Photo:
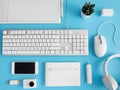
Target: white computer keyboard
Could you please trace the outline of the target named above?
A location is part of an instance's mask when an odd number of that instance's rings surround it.
[[[88,55],[88,30],[4,30],[3,33],[2,54],[5,55]]]

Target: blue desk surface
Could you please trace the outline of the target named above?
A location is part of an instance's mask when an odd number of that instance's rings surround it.
[[[111,25],[105,26],[107,25],[104,26],[101,32],[106,38],[108,47],[107,52],[105,56],[101,58],[96,57],[94,54],[93,38],[97,33],[98,28],[101,23],[105,21],[111,21],[115,23],[118,30],[117,31],[116,39],[119,45],[120,43],[120,34],[119,36],[120,28],[120,0],[91,0],[91,2],[96,4],[96,9],[95,7],[96,12],[90,18],[86,19],[81,18],[80,16],[80,12],[82,5],[88,0],[68,0],[69,2],[69,28],[72,29],[81,29],[83,28],[88,29],[89,33],[89,55],[87,56],[2,56],[2,30],[5,29],[65,29],[66,27],[66,0],[64,0],[64,16],[62,20],[61,24],[4,24],[0,25],[0,90],[23,90],[22,86],[22,82],[20,85],[12,86],[8,85],[8,80],[15,79],[21,80],[29,78],[37,78],[38,84],[37,88],[34,90],[106,90],[106,89],[103,84],[101,79],[103,74],[103,70],[102,69],[103,63],[106,57],[113,54],[118,53],[120,52],[120,48],[116,47],[113,42],[113,33],[114,31],[112,26]],[[81,63],[81,86],[77,87],[45,87],[44,82],[45,74],[44,69],[45,62],[68,62],[71,61],[77,61]],[[13,62],[14,61],[38,61],[39,63],[39,74],[37,75],[12,75],[11,72],[11,62]],[[120,70],[117,68],[120,68],[120,60],[118,60],[114,59],[116,60],[110,62],[109,65],[109,72],[115,77],[118,82],[119,84],[120,82]],[[90,62],[92,66],[93,82],[91,85],[88,85],[86,81],[86,78],[85,65],[88,61]],[[103,8],[113,8],[114,10],[114,16],[112,17],[101,17],[99,13],[98,12]]]

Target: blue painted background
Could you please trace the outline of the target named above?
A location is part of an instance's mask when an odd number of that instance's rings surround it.
[[[103,84],[101,79],[103,74],[102,66],[103,66],[104,59],[110,55],[120,52],[120,47],[116,47],[113,42],[113,35],[114,29],[113,31],[113,26],[109,25],[105,25],[101,31],[101,32],[106,38],[108,47],[107,52],[105,56],[101,58],[96,57],[94,54],[93,39],[94,37],[97,33],[98,28],[101,23],[105,21],[111,21],[116,24],[117,30],[116,39],[119,45],[120,43],[120,0],[91,0],[91,2],[96,4],[95,13],[90,18],[86,19],[81,18],[80,16],[80,12],[82,5],[88,0],[68,0],[69,4],[69,28],[72,29],[88,29],[89,33],[89,55],[87,56],[2,56],[2,30],[7,29],[65,29],[66,27],[66,0],[64,0],[64,16],[61,22],[61,24],[4,24],[0,25],[0,90],[23,90],[22,85],[22,81],[23,79],[32,78],[37,78],[38,87],[34,90],[106,90],[106,89]],[[76,61],[81,62],[81,86],[77,87],[45,87],[44,82],[45,75],[44,74],[44,69],[45,62],[54,62],[63,62]],[[11,62],[13,62],[14,61],[38,61],[39,63],[39,74],[37,75],[12,75],[11,72]],[[111,73],[120,84],[120,60],[115,59],[109,63],[109,73]],[[93,82],[91,85],[88,85],[86,81],[86,78],[85,65],[88,61],[90,62],[92,66]],[[100,10],[104,8],[113,8],[114,10],[114,16],[110,17],[101,17],[99,13]],[[8,85],[8,80],[12,80],[10,79],[16,79],[21,80],[21,84],[20,85],[12,86]]]

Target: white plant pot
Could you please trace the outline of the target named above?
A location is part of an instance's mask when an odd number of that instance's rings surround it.
[[[86,18],[90,17],[92,15],[85,15],[81,10],[81,17]]]

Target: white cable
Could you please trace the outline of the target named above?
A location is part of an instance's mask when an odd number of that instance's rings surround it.
[[[98,33],[99,35],[102,28],[105,24],[111,24],[115,27],[114,28],[113,41],[116,46],[120,48],[120,45],[118,45],[115,39],[117,29],[114,23],[110,21],[107,21],[103,23],[99,26],[98,31]]]

